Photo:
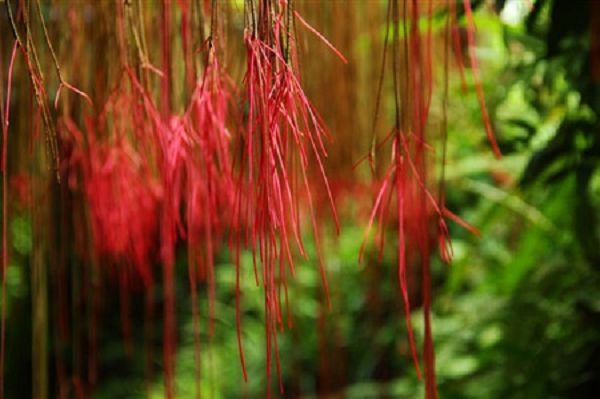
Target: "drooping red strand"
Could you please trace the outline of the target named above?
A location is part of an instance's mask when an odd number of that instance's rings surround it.
[[[463,0],[463,3],[468,26],[467,36],[469,47],[469,53],[477,95],[487,136],[492,149],[497,159],[501,159],[502,155],[497,143],[492,127],[490,118],[487,109],[485,101],[485,95],[483,89],[477,57],[475,53],[475,24],[470,2],[470,0]]]
[[[318,265],[329,307],[330,305],[327,281],[322,256],[311,185],[309,181],[310,163],[314,162],[328,196],[337,230],[339,225],[323,161],[326,156],[325,140],[329,137],[321,118],[305,95],[299,79],[296,47],[291,29],[293,15],[345,61],[344,57],[297,13],[293,11],[291,2],[281,0],[279,8],[272,8],[271,1],[259,1],[257,10],[251,9],[252,19],[258,23],[246,29],[247,68],[244,80],[248,112],[240,142],[241,152],[238,169],[238,178],[235,204],[234,240],[236,259],[236,310],[238,329],[238,342],[243,367],[244,363],[240,333],[240,280],[239,245],[246,244],[251,248],[256,281],[263,286],[265,313],[266,367],[269,397],[273,355],[281,392],[282,385],[277,338],[278,331],[284,328],[284,314],[289,308],[287,292],[288,273],[293,277],[295,273],[293,252],[298,251],[302,257],[306,257],[302,236],[302,225],[300,215],[300,199],[304,197],[316,248]],[[291,318],[288,311],[286,324],[291,325]]]

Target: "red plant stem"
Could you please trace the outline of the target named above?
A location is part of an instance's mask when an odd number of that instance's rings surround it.
[[[442,86],[441,105],[442,115],[440,127],[440,133],[441,149],[440,170],[438,184],[438,205],[443,211],[446,207],[446,195],[445,191],[446,187],[446,167],[447,151],[448,129],[448,119],[447,115],[448,101],[448,77],[449,55],[451,27],[451,18],[448,14],[446,17],[444,32],[444,45],[443,68]],[[451,240],[444,216],[439,215],[438,222],[438,240],[440,256],[443,261],[449,264],[452,259],[452,253]]]
[[[420,19],[419,4],[418,0],[412,0],[412,10],[410,34],[409,38],[411,54],[410,55],[410,76],[413,100],[414,104],[412,108],[413,112],[412,126],[413,132],[417,138],[416,152],[415,156],[418,161],[421,157],[423,143],[425,142],[424,131],[426,115],[424,111],[423,98],[424,84],[423,79],[422,56],[421,52],[422,48],[418,23]]]
[[[463,92],[467,91],[463,57],[458,27],[456,11],[456,0],[447,0],[449,5],[450,14],[451,22],[451,26],[453,41],[453,49],[459,71],[461,82],[461,87]]]
[[[241,240],[242,229],[239,222],[241,221],[243,211],[241,206],[242,198],[242,191],[240,190],[236,195],[234,217],[234,232],[232,235],[234,242],[236,278],[236,289],[235,287],[236,297],[235,303],[236,311],[236,335],[240,360],[244,381],[247,382],[248,378],[245,363],[241,333],[241,300],[240,277],[240,270],[241,266],[240,262]],[[244,151],[240,158],[242,158],[237,186],[241,187],[243,183],[244,167],[246,164],[244,160],[246,152]],[[259,283],[256,267],[254,267],[255,277],[257,286]],[[235,221],[238,221],[237,227]]]
[[[385,75],[385,70],[387,63],[387,56],[389,39],[390,21],[392,10],[392,1],[388,1],[387,10],[385,29],[386,29],[383,44],[383,53],[378,82],[376,96],[375,107],[372,126],[372,137],[370,150],[368,154],[353,165],[353,169],[357,167],[364,159],[368,159],[372,174],[375,170],[375,162],[376,150],[386,141],[393,136],[393,131],[377,145],[377,138],[376,129],[379,116],[381,103],[382,91]],[[399,29],[396,25],[393,29]]]
[[[470,224],[446,208],[444,206],[443,211],[443,215],[456,223],[472,234],[478,237],[481,237],[481,233],[478,228]]]
[[[241,163],[235,214],[237,219],[236,245],[240,245],[242,228],[246,231],[246,242],[251,248],[255,274],[258,283],[260,274],[263,286],[265,317],[267,396],[271,395],[273,356],[281,391],[283,387],[277,339],[278,329],[284,329],[283,300],[288,310],[286,262],[293,277],[295,274],[290,244],[294,239],[302,256],[306,256],[301,237],[301,226],[299,212],[299,194],[306,197],[320,271],[328,306],[331,307],[322,256],[312,194],[307,173],[309,156],[313,156],[327,191],[337,230],[339,226],[331,192],[321,157],[326,155],[322,136],[328,137],[321,118],[305,96],[297,73],[296,48],[285,22],[286,10],[291,16],[290,3],[282,1],[282,8],[275,8],[269,0],[261,0],[258,6],[259,14],[259,30],[246,35],[247,55],[247,68],[245,80],[248,109],[248,116],[242,144]],[[243,361],[239,328],[240,294],[238,285],[236,289],[236,307],[240,356]],[[238,283],[240,270],[238,246],[236,250],[236,271]],[[283,32],[288,32],[287,41],[282,38]],[[248,204],[241,207],[243,196]],[[288,325],[292,324],[288,311]]]
[[[4,113],[4,117],[2,129],[3,138],[2,153],[2,159],[1,170],[6,172],[7,145],[10,107],[10,103],[12,84],[12,76],[17,47],[18,42],[16,40],[13,45],[8,71],[7,87],[7,91],[3,115]]]
[[[236,332],[237,338],[238,348],[240,359],[244,380],[246,382],[248,381],[248,377],[246,368],[241,335],[241,301],[240,278],[240,271],[239,248],[239,242],[238,243],[238,249],[236,249]]]
[[[294,11],[294,14],[299,21],[311,32],[321,40],[325,45],[331,49],[334,53],[343,63],[347,64],[349,62],[340,51],[332,44],[321,34],[306,21],[305,21],[297,11]]]
[[[384,199],[383,209],[380,213],[379,219],[378,223],[379,223],[379,232],[378,236],[379,242],[379,255],[378,260],[380,263],[383,259],[383,253],[385,242],[385,236],[386,230],[384,227],[387,220],[389,220],[389,216],[391,207],[391,203],[394,192],[394,190],[388,190],[387,198]],[[389,169],[392,170],[392,168]]]
[[[421,251],[422,261],[421,259],[423,278],[422,282],[423,286],[423,315],[425,327],[425,337],[423,347],[425,363],[426,398],[429,399],[437,399],[437,391],[435,369],[435,357],[432,334],[431,319],[431,299],[430,266],[430,260],[428,244],[424,241],[424,247]]]
[[[425,336],[423,346],[423,355],[425,368],[426,399],[437,399],[437,393],[435,375],[435,366],[434,362],[430,315],[431,310],[430,275],[430,250],[429,245],[427,200],[428,192],[425,185],[416,184],[415,189],[417,190],[415,219],[416,237],[419,248],[421,262],[422,274],[423,313],[425,329]],[[417,112],[412,123],[416,124],[415,131],[417,138],[415,156],[416,169],[415,174],[415,182],[427,182],[426,154],[423,150],[423,146],[426,141],[426,133],[425,128],[427,117],[427,111],[421,93],[429,82],[423,81],[429,77],[423,75],[423,67],[420,63],[421,59],[421,43],[418,28],[418,22],[420,17],[418,0],[413,0],[411,25],[414,61],[413,78],[413,87]]]
[[[429,284],[425,282],[426,276],[429,272],[429,252],[427,227],[428,223],[427,200],[427,191],[425,185],[418,183],[427,181],[426,172],[426,154],[423,147],[426,142],[426,133],[425,129],[428,116],[427,106],[424,101],[423,94],[427,95],[428,85],[432,82],[427,82],[428,76],[424,74],[424,69],[428,69],[428,65],[422,65],[422,57],[421,52],[422,44],[418,27],[420,16],[419,4],[417,0],[412,0],[412,8],[410,41],[411,47],[411,72],[410,77],[414,97],[413,116],[413,128],[416,138],[414,155],[416,167],[413,171],[414,176],[413,185],[416,194],[413,200],[417,201],[414,218],[415,237],[419,247],[423,276],[423,296],[424,304],[423,308],[426,333],[424,345],[424,353],[426,398],[434,399],[430,392],[435,391],[435,378],[433,358],[429,354],[428,350],[432,347],[431,334],[427,334],[430,307],[428,305],[430,290]],[[411,163],[409,149],[406,148],[410,165]],[[432,59],[426,59],[429,63]]]
[[[431,103],[433,91],[433,72],[432,49],[432,30],[433,8],[433,0],[428,0],[427,15],[427,19],[428,23],[426,40],[425,53],[425,74],[424,79],[426,87],[426,94],[424,124],[426,123],[427,117]]]
[[[418,378],[421,379],[421,375],[411,319],[411,315],[410,302],[408,292],[407,270],[406,261],[405,216],[405,196],[406,192],[405,175],[400,144],[400,136],[402,133],[398,130],[396,141],[396,153],[395,182],[397,202],[398,216],[398,275],[403,299],[405,315],[409,340],[413,362]]]
[[[161,254],[163,265],[163,357],[165,398],[175,398],[175,353],[176,349],[175,322],[175,269],[173,249],[175,240],[174,233],[175,228],[171,213],[173,204],[170,198],[174,188],[171,174],[170,166],[166,165],[163,172],[168,175],[163,177],[167,192],[163,212],[163,223],[161,234],[162,243]],[[161,50],[163,75],[161,79],[160,110],[163,124],[167,125],[171,107],[171,53],[170,49],[171,41],[171,0],[164,0],[160,3],[162,8],[161,21]],[[170,132],[167,127],[158,125],[160,134],[175,134]],[[163,163],[168,162],[169,153],[164,155]],[[160,143],[165,151],[164,143]]]
[[[383,182],[375,201],[363,238],[363,242],[359,251],[359,258],[358,256],[359,263],[362,262],[363,257],[369,235],[370,232],[377,213],[382,205],[382,201],[388,188],[389,180],[394,168],[390,168],[384,177]]]
[[[470,59],[473,71],[473,75],[475,82],[476,90],[485,127],[487,136],[495,156],[499,160],[502,156],[501,152],[497,144],[495,136],[492,127],[490,118],[487,109],[485,101],[485,95],[483,89],[478,62],[475,52],[475,24],[470,3],[470,0],[463,0],[464,8],[468,26],[467,35],[470,51],[469,50]]]

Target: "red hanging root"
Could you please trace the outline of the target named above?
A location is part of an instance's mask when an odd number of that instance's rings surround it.
[[[497,159],[500,159],[502,156],[501,152],[497,144],[485,102],[485,95],[483,90],[477,58],[475,52],[475,24],[470,3],[470,0],[463,0],[463,3],[468,26],[467,35],[470,50],[469,53],[478,98],[487,136],[493,151]]]
[[[302,235],[300,196],[305,195],[316,248],[319,268],[328,305],[330,307],[329,291],[323,261],[308,169],[311,158],[315,161],[328,196],[336,228],[339,232],[339,223],[322,158],[327,156],[324,139],[329,137],[321,118],[305,95],[299,80],[296,46],[290,27],[291,21],[286,16],[293,15],[347,63],[345,58],[294,10],[290,2],[281,1],[278,8],[271,9],[270,1],[258,1],[258,26],[252,26],[246,31],[247,67],[245,81],[248,115],[240,142],[241,148],[235,204],[235,218],[232,244],[236,254],[236,314],[240,355],[245,379],[247,375],[245,370],[240,329],[241,312],[240,307],[240,247],[243,243],[251,247],[256,283],[263,286],[265,313],[265,334],[267,349],[266,371],[270,395],[272,360],[274,354],[281,393],[283,392],[276,331],[284,329],[283,302],[286,308],[288,326],[292,325],[287,294],[289,273],[295,277],[293,248],[306,258]],[[254,9],[250,9],[254,21]]]
[[[187,106],[182,113],[173,113],[171,57],[172,0],[162,0],[160,22],[160,69],[154,67],[139,48],[138,71],[129,62],[123,5],[117,7],[117,34],[121,66],[118,84],[100,109],[88,108],[82,128],[66,115],[59,122],[64,144],[73,148],[65,161],[71,189],[83,192],[89,216],[92,260],[96,268],[79,279],[91,282],[91,313],[89,339],[88,382],[96,380],[96,338],[101,274],[116,275],[119,286],[124,343],[131,352],[130,291],[137,288],[146,290],[145,324],[153,318],[154,264],[162,263],[163,303],[163,356],[165,397],[175,397],[176,324],[175,315],[175,248],[179,240],[187,240],[188,276],[191,294],[196,373],[196,395],[200,392],[201,346],[197,291],[199,281],[207,284],[209,309],[208,330],[210,338],[214,332],[216,286],[214,258],[227,231],[236,266],[236,331],[243,377],[247,380],[242,338],[241,250],[251,250],[256,283],[263,286],[265,322],[266,370],[270,397],[272,368],[276,369],[281,393],[283,389],[277,333],[292,325],[288,295],[288,277],[295,277],[295,255],[308,258],[303,239],[303,218],[309,217],[326,301],[331,306],[310,176],[316,173],[327,196],[337,232],[340,228],[332,192],[325,171],[326,141],[331,139],[322,119],[305,94],[300,79],[297,49],[292,27],[296,19],[345,63],[349,61],[293,8],[291,0],[247,2],[248,24],[244,37],[247,59],[244,82],[246,119],[239,121],[240,133],[234,138],[227,126],[235,89],[219,62],[217,1],[204,1],[203,13],[211,15],[211,32],[201,76],[197,78],[193,60],[190,12],[196,6],[188,0],[178,0]],[[410,348],[417,375],[422,378],[411,318],[409,275],[412,266],[421,263],[424,327],[423,359],[427,399],[437,398],[430,309],[431,305],[430,267],[432,223],[436,226],[441,258],[449,263],[452,253],[446,218],[475,234],[479,231],[445,208],[443,183],[437,200],[431,190],[428,170],[433,149],[427,128],[434,87],[432,36],[433,0],[426,2],[427,33],[420,33],[421,3],[417,0],[389,0],[386,35],[374,126],[375,130],[387,56],[389,30],[393,23],[393,69],[396,124],[379,144],[374,137],[368,158],[373,168],[376,150],[389,145],[391,156],[372,208],[358,258],[362,261],[370,231],[377,218],[376,242],[381,260],[387,225],[392,224],[397,232],[398,281],[404,306]],[[21,47],[38,103],[38,114],[48,129],[51,154],[57,158],[41,75],[36,69],[37,57],[27,52],[17,36],[8,71],[7,95],[2,110],[3,235],[2,272],[2,318],[0,352],[0,387],[3,379],[7,253],[7,191],[6,151],[12,72],[17,46]],[[474,52],[474,21],[469,0],[463,0],[467,23],[470,61],[487,137],[496,156],[500,156],[485,103],[478,62]],[[463,84],[464,72],[454,0],[450,1],[446,36],[451,37]],[[57,107],[63,86],[92,103],[87,94],[64,81],[38,5],[46,40],[56,66],[59,83],[54,102]],[[148,68],[160,78],[160,93],[154,98],[148,84]],[[147,385],[151,377],[150,334],[145,331]],[[234,139],[239,151],[231,160],[231,146]],[[75,383],[78,392],[86,392],[81,382]],[[79,382],[80,365],[76,365],[74,374]],[[400,39],[401,5],[404,31]],[[132,23],[133,34],[141,34]],[[78,346],[76,359],[82,355]]]
[[[370,215],[359,255],[359,262],[363,258],[372,225],[378,219],[376,239],[381,259],[385,237],[383,225],[387,223],[391,197],[395,194],[396,200],[398,243],[398,277],[404,305],[410,347],[417,375],[421,378],[420,370],[410,315],[408,276],[408,261],[419,260],[422,273],[423,310],[425,333],[423,345],[423,357],[425,368],[426,398],[431,399],[437,398],[434,354],[430,310],[431,306],[430,267],[430,223],[437,219],[437,235],[442,261],[451,262],[452,252],[446,217],[478,236],[478,230],[447,209],[444,202],[443,165],[438,201],[429,189],[428,164],[428,152],[433,152],[433,147],[429,144],[426,130],[433,91],[433,73],[432,34],[433,0],[426,2],[428,27],[423,41],[419,26],[421,18],[420,3],[416,0],[389,0],[388,5],[387,30],[392,29],[394,35],[392,43],[394,85],[396,105],[396,127],[378,143],[374,137],[370,154],[362,158],[358,163],[368,158],[373,164],[375,157],[375,152],[392,139],[391,150],[391,163],[384,175]],[[500,156],[487,111],[476,57],[471,50],[470,54],[475,84],[487,135],[495,155]],[[456,19],[456,7],[453,0],[448,0],[449,19],[446,25],[446,37],[452,36],[454,48],[462,80],[464,72]],[[474,47],[474,23],[469,1],[463,0],[469,27],[468,31],[469,47]],[[386,61],[389,33],[385,34],[383,62],[378,93],[379,98]],[[403,52],[400,45],[400,10],[402,6],[404,23]],[[445,142],[447,137],[445,130],[442,135],[444,154],[441,162],[445,163]],[[402,51],[405,63],[401,68],[399,55]],[[447,107],[447,100],[443,100],[443,108]],[[376,119],[379,107],[377,103]]]

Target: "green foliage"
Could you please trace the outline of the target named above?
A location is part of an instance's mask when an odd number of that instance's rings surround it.
[[[453,265],[434,264],[434,305],[433,324],[440,398],[593,398],[600,392],[600,245],[597,214],[600,208],[600,100],[589,72],[589,18],[587,5],[557,0],[538,0],[522,21],[502,25],[497,16],[481,7],[477,14],[480,42],[477,50],[482,62],[486,94],[505,158],[497,162],[486,149],[480,113],[472,86],[464,95],[457,77],[452,78],[449,109],[448,207],[481,230],[481,239],[452,224]],[[286,397],[312,397],[319,393],[355,398],[422,398],[423,386],[417,379],[410,357],[397,277],[393,234],[387,238],[390,246],[380,263],[373,248],[362,265],[357,261],[365,227],[346,222],[338,239],[329,231],[322,232],[323,245],[333,308],[328,311],[316,263],[299,260],[289,294],[293,328],[278,337]],[[208,334],[208,305],[206,287],[200,286],[201,354],[201,396],[210,398],[265,397],[267,388],[263,296],[255,283],[251,255],[244,252],[242,284],[243,341],[250,382],[244,383],[240,367],[235,324],[235,268],[226,252],[217,261],[217,292],[213,335]],[[121,332],[118,298],[106,298],[105,307],[115,310],[100,332],[102,382],[95,392],[97,398],[133,397],[162,397],[160,320],[156,321],[152,345],[154,376],[150,387],[145,387],[142,315],[133,314],[134,357],[127,358]],[[16,377],[28,374],[29,343],[29,256],[32,248],[30,219],[18,215],[10,221],[11,262],[7,273],[9,338],[7,369],[8,391],[27,397],[28,388]],[[179,255],[177,289],[178,323],[177,388],[179,398],[195,397],[195,354],[189,290],[184,253]],[[422,341],[421,311],[416,300],[412,316],[418,342]],[[277,396],[277,374],[273,368],[271,390]],[[520,0],[497,0],[498,9]],[[310,260],[315,258],[315,249],[306,242]],[[137,310],[143,298],[133,297]]]

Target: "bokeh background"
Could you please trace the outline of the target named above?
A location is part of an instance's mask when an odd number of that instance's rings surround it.
[[[433,327],[440,398],[600,398],[600,124],[600,48],[600,11],[593,0],[500,0],[475,2],[476,48],[493,125],[504,157],[496,161],[486,141],[471,72],[467,66],[465,91],[455,64],[451,60],[449,84],[447,186],[447,207],[480,230],[481,238],[451,224],[454,260],[450,266],[433,259]],[[279,336],[285,397],[360,398],[423,398],[424,385],[417,379],[410,357],[393,243],[385,249],[381,263],[372,245],[361,264],[358,255],[377,186],[367,164],[353,165],[369,151],[385,25],[386,2],[378,0],[298,1],[298,11],[350,60],[345,66],[320,42],[299,27],[303,84],[334,136],[327,165],[341,216],[341,233],[336,238],[332,225],[323,222],[321,239],[333,305],[328,311],[310,239],[306,244],[310,260],[297,263],[297,278],[289,290],[294,327]],[[243,254],[243,334],[249,382],[243,381],[238,354],[235,324],[235,269],[225,247],[216,260],[215,333],[207,333],[208,306],[205,286],[199,287],[202,330],[201,395],[206,398],[257,398],[266,396],[264,310],[261,288],[254,285],[250,253]],[[7,346],[5,391],[8,398],[32,397],[32,287],[33,227],[26,164],[31,152],[19,137],[10,144],[11,193],[8,222],[10,262],[7,274]],[[101,323],[98,328],[98,379],[92,397],[105,398],[163,397],[161,321],[158,315],[153,327],[154,375],[149,381],[144,374],[143,311],[131,311],[131,340],[123,340],[118,288],[103,286]],[[69,53],[75,51],[82,65],[104,65],[116,51],[109,47],[93,48],[109,30],[95,24],[96,13],[109,13],[111,2],[79,2],[74,20],[69,20],[67,1],[42,2],[51,33],[60,31],[60,24],[74,24],[83,36],[54,38],[63,69],[86,89],[93,90],[92,77],[74,65]],[[186,257],[183,248],[177,257],[177,397],[195,396],[194,346]],[[234,79],[240,81],[243,72],[242,21],[243,2],[227,1],[228,65]],[[20,137],[31,119],[18,105],[33,101],[22,64],[16,70],[12,108],[16,121],[12,136]],[[51,337],[57,326],[50,322],[47,343],[50,395],[54,397],[59,385],[55,360],[59,342]],[[4,9],[0,13],[1,54],[5,72],[13,42]],[[384,84],[381,121],[375,131],[382,138],[392,116],[393,103],[388,82]],[[412,290],[412,316],[418,343],[423,340],[419,291]],[[73,320],[70,329],[86,328],[86,311],[75,300],[69,305]],[[58,347],[69,358],[67,375],[90,355]],[[73,285],[49,288],[48,301],[56,301],[57,290],[69,291],[74,299],[85,288]],[[433,20],[434,35],[442,35],[446,17],[442,9]],[[438,94],[433,95],[432,125],[441,119]],[[143,309],[143,296],[131,296],[132,309]],[[79,375],[71,379],[69,395],[76,398]],[[460,14],[461,35],[466,37],[466,23]],[[162,294],[159,286],[154,294],[159,302]]]

